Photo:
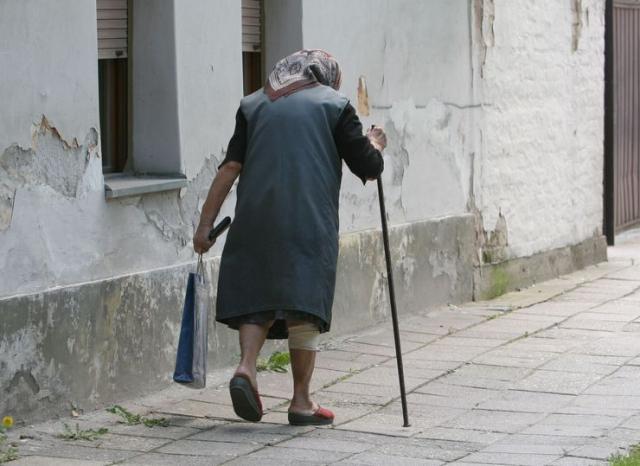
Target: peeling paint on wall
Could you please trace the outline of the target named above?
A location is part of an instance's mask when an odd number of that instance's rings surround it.
[[[582,15],[583,11],[582,4],[582,0],[570,0],[571,5],[572,21],[572,52],[576,52],[578,50],[583,26],[583,22]]]
[[[81,146],[75,138],[70,142],[64,140],[58,131],[43,115],[40,123],[32,128],[32,148],[23,148],[16,144],[9,146],[0,156],[0,230],[7,230],[11,223],[16,190],[24,186],[39,186],[46,185],[66,197],[73,198],[78,195],[88,165],[92,157],[98,157],[98,133],[94,128],[90,129]]]
[[[474,0],[474,10],[476,33],[479,38],[480,56],[480,76],[484,78],[484,70],[487,58],[488,49],[495,45],[495,34],[494,30],[495,16],[495,5],[494,0]]]

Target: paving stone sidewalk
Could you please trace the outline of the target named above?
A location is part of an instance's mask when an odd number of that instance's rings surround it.
[[[611,250],[609,262],[487,302],[444,307],[401,319],[402,336],[411,427],[402,427],[391,326],[388,322],[345,340],[333,343],[319,355],[315,381],[315,399],[336,412],[337,422],[333,428],[303,428],[286,425],[287,398],[291,391],[290,374],[261,373],[258,381],[267,413],[260,424],[241,423],[233,414],[226,386],[230,371],[215,373],[209,389],[192,391],[178,387],[123,405],[131,411],[153,417],[167,417],[170,427],[153,427],[118,425],[116,416],[102,411],[14,430],[9,437],[19,445],[20,458],[11,465],[278,465],[301,464],[378,465],[601,465],[610,456],[640,441],[640,264],[640,238],[632,238],[624,245]],[[63,430],[63,422],[82,429],[107,427],[109,432],[94,441],[65,441],[55,436]]]

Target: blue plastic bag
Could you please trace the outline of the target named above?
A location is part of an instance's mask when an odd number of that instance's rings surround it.
[[[173,380],[178,383],[189,388],[200,389],[206,386],[207,355],[208,343],[207,327],[208,319],[208,297],[205,282],[204,266],[200,255],[196,271],[189,274],[183,310],[182,321]]]

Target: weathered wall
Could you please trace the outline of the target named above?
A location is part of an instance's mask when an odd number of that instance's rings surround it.
[[[486,262],[531,255],[538,252],[579,243],[601,233],[602,215],[604,24],[604,0],[545,0],[530,2],[503,0],[474,0],[474,50],[475,92],[483,106],[481,127],[482,135],[475,175],[475,204],[482,216],[484,228],[489,231],[490,246],[485,249]]]
[[[176,8],[174,43],[176,58],[168,53],[167,60],[180,68],[173,80],[175,104],[148,108],[146,116],[149,132],[138,132],[136,137],[175,147],[169,154],[189,177],[189,186],[180,191],[105,201],[99,146],[96,21],[95,5],[91,2],[65,0],[54,4],[33,1],[0,3],[0,41],[3,51],[0,55],[0,100],[3,104],[0,131],[0,297],[35,291],[153,269],[192,260],[191,237],[199,210],[232,131],[235,111],[242,93],[240,46],[240,5],[234,0],[212,3],[204,0],[188,8]],[[233,209],[233,193],[223,212],[228,213]],[[149,31],[141,40],[147,40],[155,34]],[[155,65],[141,61],[137,68]],[[165,6],[171,7],[174,0],[163,0]],[[220,244],[215,247],[214,254],[222,251]]]
[[[342,90],[356,107],[358,78],[364,75],[367,83],[371,116],[361,116],[365,126],[374,123],[384,125],[389,137],[389,145],[385,153],[385,180],[388,208],[392,224],[463,213],[467,211],[472,161],[471,121],[473,112],[469,7],[467,0],[418,1],[414,0],[329,0],[325,1],[301,0],[303,4],[303,44],[305,48],[323,48],[335,55],[344,69]],[[378,226],[379,220],[375,184],[363,189],[359,180],[352,176],[344,176],[341,202],[341,225],[344,230],[351,231]]]
[[[182,305],[187,275],[194,267],[190,264],[50,290],[45,292],[0,300],[0,413],[18,413],[21,422],[68,413],[68,407],[72,404],[87,410],[156,390],[169,384],[175,361]],[[397,301],[401,313],[415,312],[430,304],[468,300],[471,296],[473,241],[473,217],[469,215],[452,219],[416,223],[396,228],[391,232],[392,253],[398,260],[393,268],[397,280]],[[389,317],[389,308],[381,235],[376,231],[342,236],[332,336],[355,331]],[[237,332],[215,323],[212,316],[209,327],[209,365],[211,369],[230,365],[238,359]],[[215,258],[206,262],[210,300],[215,300],[219,260]],[[434,251],[428,255],[421,252],[425,250]]]

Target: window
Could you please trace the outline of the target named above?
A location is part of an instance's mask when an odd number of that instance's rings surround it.
[[[97,0],[98,56],[99,97],[101,141],[103,173],[122,172],[127,161],[128,149],[128,90],[129,86],[128,57],[128,29],[129,9],[128,0]]]
[[[263,0],[242,0],[242,54],[244,89],[244,95],[247,95],[261,88],[263,84],[263,64],[262,43],[263,32],[262,28],[263,10]]]

